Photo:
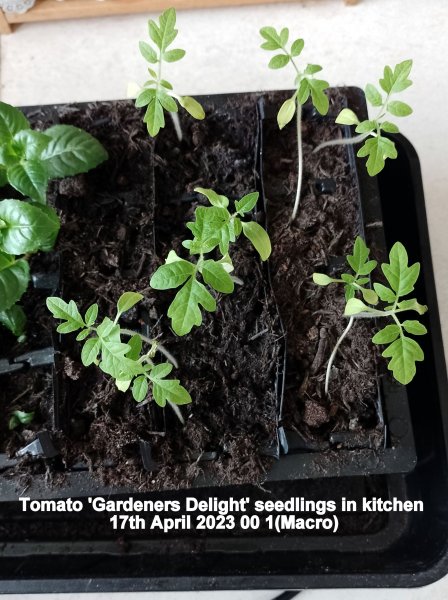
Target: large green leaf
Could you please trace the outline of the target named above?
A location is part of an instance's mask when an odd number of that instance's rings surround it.
[[[15,257],[0,251],[0,311],[6,311],[12,307],[17,302],[18,302],[26,290],[30,279],[29,266],[28,262],[23,259],[15,259]]]
[[[11,331],[11,333],[21,341],[20,337],[23,339],[26,327],[26,323],[27,321],[25,313],[22,307],[14,303],[10,308],[2,311],[0,311],[0,323],[4,326]]]
[[[378,136],[367,139],[364,144],[359,150],[357,154],[358,157],[368,157],[367,164],[367,169],[370,176],[377,175],[384,167],[386,158],[396,159],[397,155],[397,151],[394,142],[386,138],[379,135]]]
[[[6,103],[0,101],[0,140],[5,141],[12,137],[20,131],[31,128],[28,121],[21,111]]]
[[[60,178],[86,172],[97,166],[103,162],[109,157],[101,143],[88,133],[73,126],[67,125],[56,125],[46,130],[44,134],[51,138],[50,142],[43,152],[41,157],[47,169],[49,178]]]
[[[201,305],[207,311],[212,312],[216,310],[216,301],[203,284],[197,281],[194,277],[191,277],[178,292],[175,297],[168,310],[168,315],[171,319],[173,329],[176,334],[180,336],[188,334],[195,325],[198,326],[202,324],[202,314],[200,308]]]
[[[44,210],[30,203],[18,200],[4,200],[0,202],[0,247],[6,252],[12,254],[23,254],[36,251],[40,249],[48,249],[54,242],[55,237],[59,228],[59,221],[49,214],[52,209]]]
[[[408,267],[408,256],[405,247],[400,242],[396,242],[393,246],[389,254],[389,263],[382,264],[382,269],[391,287],[396,293],[398,297],[405,296],[414,290],[414,286],[418,278],[420,271],[420,265],[418,262]]]
[[[14,136],[12,144],[14,149],[20,156],[28,160],[40,159],[42,151],[47,147],[51,139],[50,137],[41,132],[28,129],[26,129],[21,131]]]
[[[264,261],[268,259],[271,253],[271,243],[268,235],[264,229],[258,224],[254,222],[242,222],[243,233],[251,242],[259,254],[262,260]]]
[[[408,384],[413,378],[416,372],[416,361],[424,361],[424,354],[419,344],[414,340],[403,335],[393,342],[383,351],[382,356],[387,358],[391,358],[388,365],[389,370],[391,370],[395,379],[404,385]]]
[[[33,160],[24,160],[7,169],[7,175],[9,183],[24,196],[27,196],[38,202],[46,203],[46,193],[48,181],[48,175],[45,165],[39,160]]]
[[[150,282],[150,286],[154,289],[163,290],[176,288],[184,283],[190,275],[191,276],[195,271],[196,267],[191,263],[180,258],[179,260],[165,264],[160,266],[152,276]]]
[[[232,293],[234,289],[234,283],[232,279],[225,269],[223,265],[213,260],[207,260],[203,262],[202,271],[202,275],[205,282],[218,292],[227,293]]]

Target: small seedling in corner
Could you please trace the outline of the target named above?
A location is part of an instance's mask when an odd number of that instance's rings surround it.
[[[195,221],[186,225],[193,235],[193,239],[184,241],[183,246],[189,250],[191,256],[197,256],[197,260],[193,262],[181,258],[174,251],[170,251],[164,265],[160,266],[150,280],[151,287],[160,290],[174,289],[181,286],[168,310],[174,332],[180,336],[188,334],[194,326],[200,326],[202,322],[201,306],[210,313],[216,310],[216,300],[206,286],[217,292],[228,294],[233,292],[235,280],[231,275],[234,268],[229,253],[229,244],[235,242],[241,233],[247,237],[258,252],[262,260],[267,260],[271,252],[270,240],[265,230],[257,222],[242,220],[254,209],[259,196],[258,192],[248,194],[235,203],[235,212],[231,213],[228,209],[230,199],[210,189],[196,188],[195,191],[204,195],[210,203],[209,207],[199,206],[195,211]],[[217,248],[222,256],[218,260],[204,257],[209,254]],[[204,283],[197,279],[200,274]]]
[[[118,389],[124,392],[130,388],[134,399],[139,403],[146,399],[150,389],[154,400],[162,408],[168,403],[182,421],[181,415],[176,406],[191,403],[190,395],[177,379],[166,379],[172,370],[174,364],[166,363],[155,364],[153,360],[157,349],[157,343],[136,332],[121,328],[118,322],[122,314],[130,309],[143,299],[140,293],[126,292],[118,299],[116,316],[113,321],[107,316],[97,325],[98,311],[98,304],[91,305],[83,317],[72,299],[68,304],[58,297],[49,297],[46,305],[55,318],[63,322],[56,328],[61,335],[78,331],[76,341],[84,341],[80,359],[84,366],[96,365],[104,372],[114,379]],[[123,336],[130,339],[126,343],[121,340]],[[143,352],[143,343],[150,346]]]
[[[280,51],[280,53],[273,56],[268,65],[270,69],[279,69],[291,64],[296,74],[294,85],[295,91],[292,97],[285,101],[278,112],[277,119],[279,128],[282,129],[296,116],[297,139],[298,155],[297,174],[298,178],[296,194],[292,216],[292,221],[296,218],[300,201],[303,172],[303,156],[301,126],[302,105],[311,97],[311,102],[321,115],[327,114],[329,106],[329,101],[324,91],[330,86],[327,81],[315,78],[315,74],[322,70],[321,66],[314,64],[308,64],[303,70],[299,70],[295,60],[301,53],[304,47],[304,39],[297,39],[292,42],[289,51],[287,47],[289,36],[289,28],[284,28],[278,32],[272,27],[264,27],[259,31],[264,41],[260,47],[268,51]]]
[[[404,102],[390,99],[393,94],[400,92],[412,85],[412,81],[408,79],[412,66],[412,60],[406,60],[396,65],[394,69],[389,66],[385,66],[383,78],[378,81],[385,95],[383,95],[374,85],[368,84],[365,89],[365,94],[368,101],[374,108],[378,108],[378,112],[375,118],[360,121],[355,113],[350,108],[344,108],[337,117],[336,123],[346,125],[356,125],[355,130],[358,136],[321,143],[314,151],[315,152],[325,147],[343,144],[356,144],[365,141],[364,145],[358,150],[357,157],[367,157],[367,170],[370,176],[377,175],[384,167],[386,158],[396,159],[397,155],[396,147],[393,141],[383,135],[383,133],[398,133],[399,129],[397,125],[387,119],[388,113],[396,117],[406,117],[412,113],[412,108]]]
[[[357,238],[353,254],[347,258],[356,276],[341,276],[341,279],[333,279],[317,272],[313,276],[314,282],[319,285],[327,285],[335,282],[345,284],[346,302],[344,316],[349,317],[349,322],[336,344],[328,363],[325,384],[325,391],[327,395],[331,370],[338,348],[352,327],[355,320],[360,318],[369,319],[386,318],[392,321],[372,337],[373,344],[387,345],[381,356],[390,359],[388,366],[396,380],[405,385],[411,382],[416,372],[416,362],[424,360],[423,350],[413,338],[408,337],[406,333],[413,335],[422,335],[427,333],[426,327],[416,319],[400,321],[400,313],[413,311],[420,315],[427,311],[427,306],[419,304],[415,298],[403,298],[412,293],[420,272],[420,263],[408,266],[408,256],[405,247],[399,242],[395,243],[389,254],[389,263],[382,263],[381,268],[389,286],[377,282],[373,283],[373,290],[359,286],[367,282],[365,277],[358,276],[370,274],[376,268],[376,261],[368,260],[369,250],[361,238]],[[376,307],[380,300],[386,305],[381,309]],[[363,296],[363,300],[355,296],[359,292]]]
[[[59,218],[54,209],[46,205],[46,194],[49,180],[86,172],[107,159],[107,153],[100,143],[88,133],[69,125],[56,125],[42,132],[32,130],[28,121],[22,111],[0,101],[0,187],[9,184],[29,200],[7,199],[0,201],[0,323],[7,328],[20,340],[24,339],[26,319],[23,309],[17,303],[28,287],[30,276],[28,260],[31,255],[39,251],[48,251],[53,248],[60,226]]]
[[[182,141],[182,134],[178,117],[178,103],[192,116],[196,119],[202,120],[205,116],[204,110],[198,101],[189,96],[180,96],[174,92],[172,84],[162,78],[162,66],[164,62],[169,63],[181,60],[185,55],[185,50],[178,48],[168,49],[177,36],[178,31],[175,27],[176,23],[176,12],[174,8],[168,8],[159,18],[158,23],[153,20],[148,21],[149,36],[156,47],[142,41],[139,45],[140,51],[145,60],[152,65],[157,65],[157,71],[151,67],[147,68],[151,78],[143,84],[136,98],[136,107],[147,107],[144,118],[149,134],[154,138],[165,125],[164,109],[172,116],[178,138]]]
[[[21,425],[26,425],[31,424],[33,420],[35,415],[34,411],[30,412],[21,411],[17,410],[11,413],[10,418],[8,424],[8,429],[12,431]]]

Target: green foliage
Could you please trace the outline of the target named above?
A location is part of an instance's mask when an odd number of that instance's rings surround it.
[[[8,183],[23,195],[45,205],[47,188],[49,179],[65,177],[88,171],[107,159],[107,153],[100,143],[88,133],[69,125],[58,125],[51,127],[44,132],[32,131],[25,116],[17,109],[0,101],[0,170],[2,174],[2,185]]]
[[[378,296],[373,290],[366,286],[370,282],[369,275],[376,268],[377,262],[373,260],[368,260],[370,252],[362,238],[358,236],[355,241],[353,255],[347,255],[347,262],[355,274],[347,273],[342,274],[340,278],[332,278],[324,274],[318,273],[313,273],[313,281],[318,285],[325,286],[334,283],[340,283],[344,285],[345,295],[346,301],[354,297],[358,291],[361,294],[365,301],[374,304],[378,304]]]
[[[158,71],[148,66],[148,71],[150,78],[143,86],[136,100],[136,107],[146,107],[146,112],[144,118],[149,134],[154,138],[165,125],[164,111],[175,113],[179,111],[176,101],[192,116],[196,119],[202,120],[205,116],[204,110],[198,101],[188,96],[180,96],[174,93],[172,84],[162,78],[162,62],[172,63],[181,60],[185,55],[185,51],[179,48],[167,50],[177,37],[178,31],[175,27],[176,23],[176,12],[173,7],[163,12],[158,21],[148,20],[148,34],[154,45],[150,45],[146,42],[140,42],[139,47],[143,58],[152,65],[158,65]]]
[[[21,111],[0,101],[0,187],[9,184],[29,200],[4,199],[0,201],[0,323],[20,339],[24,339],[26,320],[23,309],[16,305],[28,287],[30,277],[27,257],[38,251],[48,251],[53,248],[60,226],[59,218],[54,209],[46,205],[46,194],[49,180],[85,172],[107,159],[107,153],[100,143],[88,133],[69,125],[56,125],[43,132],[32,130],[28,121]]]
[[[336,119],[336,123],[356,126],[356,133],[363,134],[368,138],[358,152],[358,157],[367,157],[367,172],[372,176],[378,174],[384,167],[386,158],[397,158],[397,152],[394,142],[383,135],[383,133],[399,133],[399,127],[386,119],[388,113],[397,117],[404,117],[412,114],[412,108],[402,101],[390,100],[391,95],[402,91],[412,85],[412,81],[408,79],[412,66],[412,60],[406,60],[396,65],[394,69],[388,66],[384,67],[384,77],[378,81],[385,95],[384,96],[376,86],[368,84],[365,89],[366,98],[371,105],[379,108],[378,114],[374,119],[370,119],[360,122],[356,114],[348,108],[343,109]]]
[[[210,189],[195,188],[207,198],[211,206],[201,206],[195,209],[195,221],[188,223],[187,227],[193,235],[193,239],[185,240],[182,245],[189,250],[191,256],[198,256],[196,262],[191,262],[180,257],[173,250],[169,252],[164,265],[160,266],[151,278],[150,284],[154,289],[163,290],[180,288],[168,310],[174,332],[180,336],[188,334],[194,326],[200,326],[202,322],[202,309],[213,313],[216,309],[216,300],[209,290],[227,294],[232,293],[234,289],[234,281],[230,274],[234,269],[229,253],[230,244],[235,243],[241,233],[248,238],[263,260],[267,260],[271,251],[270,239],[264,229],[255,222],[241,220],[255,207],[258,197],[258,192],[247,194],[235,203],[235,211],[233,215],[228,209],[230,199]],[[217,249],[221,255],[221,259],[207,258],[203,257]],[[197,279],[200,274],[204,283]]]
[[[17,410],[12,412],[9,420],[8,427],[10,431],[16,428],[20,425],[26,425],[32,423],[35,415],[34,411],[30,412],[21,411]]]
[[[295,92],[292,97],[285,101],[281,107],[277,116],[278,125],[281,130],[292,120],[296,112],[297,104],[303,105],[310,97],[313,104],[320,114],[324,115],[328,113],[329,102],[324,90],[329,87],[328,82],[315,78],[314,75],[323,69],[319,65],[309,64],[303,70],[299,70],[294,59],[300,55],[304,47],[304,39],[297,39],[292,42],[288,51],[287,45],[289,38],[289,28],[283,28],[278,32],[272,27],[264,27],[259,31],[264,41],[260,46],[264,50],[278,52],[271,59],[268,65],[270,69],[279,69],[291,64],[296,74],[294,82]]]
[[[389,262],[381,265],[382,272],[387,281],[388,285],[376,282],[373,285],[374,291],[371,298],[367,297],[362,293],[364,301],[358,298],[350,291],[346,296],[345,316],[363,318],[387,318],[392,319],[393,323],[387,325],[372,337],[373,343],[387,346],[381,356],[390,359],[388,366],[396,380],[406,385],[414,378],[416,371],[416,362],[424,360],[423,350],[417,342],[405,334],[420,335],[427,333],[426,327],[417,320],[410,320],[400,321],[399,314],[403,312],[413,311],[422,316],[427,311],[427,307],[418,303],[415,298],[403,299],[413,292],[420,273],[420,263],[409,265],[407,251],[401,243],[396,242],[389,253]],[[348,257],[349,262],[354,270],[360,269],[359,274],[371,273],[376,265],[375,261],[367,261],[369,252],[364,243],[359,243],[357,238],[358,249],[353,256]],[[326,285],[335,281],[339,282],[321,274],[313,274],[313,280],[319,285]],[[380,309],[376,307],[379,301],[385,304],[384,308]]]
[[[120,316],[141,301],[143,297],[140,293],[126,292],[118,299],[117,312],[114,322],[107,316],[97,325],[98,308],[96,304],[90,306],[83,317],[73,299],[68,303],[57,297],[47,298],[47,306],[54,318],[63,321],[57,328],[58,332],[63,334],[78,332],[76,339],[84,342],[81,353],[81,359],[84,366],[96,365],[105,373],[113,378],[119,390],[124,391],[130,389],[135,400],[139,403],[146,398],[151,388],[154,401],[163,408],[167,402],[179,405],[191,403],[191,397],[177,379],[165,379],[172,369],[171,363],[154,364],[153,360],[157,345],[153,344],[148,351],[143,352],[143,338],[136,332],[127,343],[122,341],[122,336],[130,334],[123,332],[118,322]]]

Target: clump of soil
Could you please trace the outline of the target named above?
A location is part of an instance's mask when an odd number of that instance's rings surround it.
[[[313,154],[312,150],[322,141],[340,136],[340,128],[327,119],[309,118],[302,123],[304,166],[303,186],[298,218],[290,224],[297,183],[297,144],[294,124],[289,125],[280,134],[275,119],[266,119],[264,129],[264,180],[268,209],[269,231],[273,245],[271,263],[273,286],[287,334],[287,376],[284,423],[312,439],[327,439],[332,431],[349,430],[354,432],[376,430],[378,423],[376,408],[377,387],[376,378],[376,352],[371,342],[372,332],[371,323],[357,322],[341,347],[334,365],[328,399],[324,393],[325,370],[330,353],[347,322],[343,315],[345,302],[342,286],[319,287],[312,282],[312,272],[340,273],[341,269],[332,271],[332,266],[352,251],[354,240],[361,230],[357,184],[348,159],[348,147],[338,146]],[[319,195],[315,185],[316,179],[333,179],[337,185],[334,193]],[[336,115],[342,106],[344,97],[333,91],[330,100],[330,112]],[[270,96],[267,102],[268,112],[280,106],[286,97],[282,92]],[[381,443],[382,434],[379,430],[376,442]]]

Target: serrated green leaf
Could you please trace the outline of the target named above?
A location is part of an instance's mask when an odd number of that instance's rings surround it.
[[[88,366],[96,362],[99,353],[101,348],[101,344],[100,340],[96,337],[92,337],[86,341],[82,349],[81,356],[81,361],[84,366]]]
[[[351,110],[347,108],[343,108],[337,117],[335,121],[337,124],[350,125],[356,125],[360,122],[356,114]]]
[[[191,254],[208,253],[221,243],[223,236],[228,236],[228,225],[230,221],[230,214],[226,208],[215,206],[210,207],[198,207],[195,211],[195,221],[187,223],[187,228],[194,234],[194,240],[186,246],[185,241],[183,246],[189,247]]]
[[[183,284],[195,271],[196,267],[191,263],[185,260],[181,259],[174,262],[167,263],[160,266],[152,276],[150,282],[150,286],[154,289],[163,290],[176,288]]]
[[[90,327],[94,325],[98,315],[98,304],[95,303],[89,307],[85,314],[85,321],[86,325]]]
[[[350,266],[356,274],[360,273],[360,270],[366,262],[370,253],[370,251],[367,247],[364,240],[358,235],[354,244],[353,255],[347,255],[347,261]]]
[[[260,46],[264,49],[269,50],[276,50],[282,48],[281,40],[279,35],[273,27],[267,26],[260,29],[260,34],[266,41]]]
[[[147,125],[148,133],[153,137],[157,136],[159,132],[165,125],[165,120],[162,106],[157,96],[156,95],[149,103],[144,117],[144,121]]]
[[[373,106],[377,107],[381,106],[383,102],[381,94],[374,85],[368,83],[365,89],[365,94],[367,99],[370,103]]]
[[[152,101],[154,101],[155,96],[156,94],[156,90],[154,89],[143,89],[138,95],[135,101],[135,105],[138,109],[139,108],[146,106]]]
[[[59,228],[59,220],[50,215],[51,208],[47,211],[35,206],[30,203],[18,200],[4,200],[0,202],[0,247],[6,252],[12,254],[23,254],[35,251],[42,248],[46,249],[53,244]]]
[[[198,120],[203,120],[205,117],[205,113],[203,108],[199,102],[193,98],[189,96],[179,96],[179,102],[182,107],[194,118]]]
[[[144,59],[150,63],[153,64],[157,63],[158,59],[156,51],[147,43],[143,41],[141,41],[140,43],[139,41],[139,46],[140,52]]]
[[[30,280],[29,266],[28,261],[21,259],[17,260],[14,256],[9,255],[0,251],[0,311],[7,311],[12,308],[15,303],[18,302],[26,290]]]
[[[22,307],[14,303],[11,307],[5,310],[0,310],[0,323],[10,331],[15,337],[20,339],[23,338],[25,333],[27,320],[25,313]],[[1,271],[0,274],[0,292],[2,287],[1,282]],[[1,298],[0,303],[2,303],[3,297]]]
[[[416,362],[424,360],[424,354],[419,344],[411,338],[401,335],[398,339],[393,342],[383,351],[382,356],[386,358],[391,358],[388,365],[388,369],[392,371],[396,380],[404,385],[410,383],[414,377],[416,372]]]
[[[132,387],[132,394],[135,401],[139,402],[143,401],[146,397],[148,392],[148,382],[145,376],[141,375],[134,380]]]
[[[177,30],[175,29],[176,21],[176,12],[174,8],[169,8],[163,12],[159,18],[159,28],[160,30],[161,44],[160,48],[163,52],[173,42],[177,35]]]
[[[293,118],[295,114],[296,110],[296,102],[295,98],[288,98],[282,105],[278,113],[277,118],[278,125],[280,130],[284,128]]]
[[[372,337],[372,342],[379,345],[392,343],[393,341],[397,339],[400,334],[400,327],[395,324],[391,324],[386,326]]]
[[[390,101],[387,105],[387,109],[391,114],[395,116],[402,117],[409,116],[413,111],[411,107],[407,104],[403,102],[399,101]]]
[[[227,273],[222,264],[213,260],[205,260],[202,266],[202,276],[205,282],[214,289],[219,292],[226,293],[232,293],[234,289],[234,282],[228,273]]]
[[[38,202],[46,203],[46,193],[48,182],[48,176],[45,164],[38,160],[24,160],[7,169],[7,177],[10,184],[23,195],[29,197]]]
[[[394,143],[390,140],[381,136],[378,136],[367,139],[364,144],[359,150],[357,154],[358,157],[363,157],[368,156],[367,165],[367,170],[370,176],[376,176],[384,167],[386,158],[396,159],[397,155],[397,151]]]
[[[48,297],[46,300],[47,307],[55,319],[59,319],[66,322],[71,328],[63,333],[68,333],[80,329],[85,328],[85,324],[80,313],[79,312],[75,302],[72,299],[68,304],[59,297]]]
[[[326,115],[328,111],[329,107],[329,101],[327,96],[323,91],[329,87],[329,85],[327,81],[310,78],[308,81],[310,89],[311,94],[312,102],[314,106],[321,115]]]
[[[163,54],[163,60],[170,63],[179,61],[180,60],[184,57],[186,53],[185,50],[181,49],[171,49],[173,50],[165,51]]]
[[[239,200],[235,202],[236,212],[242,216],[251,211],[255,207],[259,197],[259,192],[253,192],[244,196]]]
[[[407,320],[402,323],[402,325],[403,329],[409,333],[415,335],[423,335],[427,333],[427,328],[417,320]]]
[[[405,310],[412,310],[416,311],[419,315],[422,315],[427,312],[428,308],[426,305],[420,305],[416,299],[410,299],[408,300],[404,300],[399,302],[397,306],[398,309]]]
[[[45,135],[49,136],[51,140],[47,147],[43,151],[41,157],[47,170],[49,178],[61,178],[87,172],[107,160],[108,155],[104,147],[92,136],[88,133],[70,125],[54,125],[45,131]]]
[[[267,233],[258,223],[252,222],[241,222],[243,233],[250,241],[259,254],[262,260],[264,261],[268,259],[271,253],[271,243]]]
[[[229,204],[229,200],[226,196],[217,194],[214,190],[210,189],[206,189],[201,187],[195,187],[194,191],[203,195],[209,200],[210,204],[214,206],[219,207],[227,208]]]
[[[170,402],[177,405],[183,405],[191,403],[191,396],[183,386],[181,386],[179,380],[168,380],[154,376],[154,368],[150,373],[150,378],[153,384],[152,390],[154,399],[157,404],[162,407],[166,406],[166,402]]]
[[[294,58],[295,57],[299,56],[303,50],[305,44],[303,39],[297,39],[292,43],[291,50],[291,54]]]
[[[125,312],[130,310],[132,308],[143,299],[143,295],[139,293],[133,292],[124,292],[120,297],[117,303],[117,308],[119,316],[120,315]]]
[[[283,54],[279,54],[272,57],[269,62],[268,67],[272,69],[279,69],[284,67],[289,63],[290,59],[289,55]]]
[[[7,140],[11,138],[20,131],[31,128],[28,121],[21,111],[6,103],[0,101],[0,139]]]
[[[393,83],[393,74],[392,70],[390,66],[385,66],[384,68],[384,72],[383,79],[380,79],[380,85],[385,92],[389,94],[391,92]]]
[[[396,293],[398,297],[407,295],[414,290],[414,286],[418,278],[420,271],[420,265],[418,262],[408,267],[408,257],[406,249],[400,242],[396,242],[393,246],[389,254],[389,263],[382,264],[382,270],[391,287]]]
[[[171,319],[173,331],[180,336],[188,334],[194,326],[199,326],[202,322],[201,306],[210,313],[216,310],[216,301],[203,284],[197,281],[194,277],[190,277],[176,295],[168,310],[168,315]]]

